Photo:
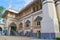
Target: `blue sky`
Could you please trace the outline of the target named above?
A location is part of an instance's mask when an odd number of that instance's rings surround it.
[[[30,2],[33,0],[0,0],[0,6],[2,6],[6,8],[10,7],[9,6],[9,4],[11,4],[11,8],[15,9],[16,10],[22,9],[22,8]],[[2,22],[2,19],[0,19],[0,22]]]
[[[25,5],[32,1],[33,0],[0,0],[0,6],[2,6],[6,8],[10,5],[8,4],[11,4],[11,7],[17,10],[23,8],[24,6]]]

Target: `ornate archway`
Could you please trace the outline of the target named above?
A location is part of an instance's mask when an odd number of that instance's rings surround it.
[[[31,25],[31,23],[28,19],[25,23],[25,27],[30,27]]]
[[[17,30],[16,25],[15,23],[11,23],[10,26],[11,30],[16,31]]]
[[[15,23],[14,22],[10,24],[10,35],[16,35],[17,27]]]

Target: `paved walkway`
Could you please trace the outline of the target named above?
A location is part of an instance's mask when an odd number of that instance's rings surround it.
[[[29,37],[25,37],[15,36],[0,36],[0,40],[54,40],[52,39],[34,39]]]

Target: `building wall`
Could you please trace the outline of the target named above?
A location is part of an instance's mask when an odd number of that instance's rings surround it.
[[[58,0],[57,0],[55,4],[56,5],[56,9],[57,15],[56,13],[59,25],[59,34],[60,32],[60,10],[59,12],[60,8],[60,1]]]
[[[3,31],[4,29],[4,24],[0,24],[0,26],[2,29]]]
[[[16,14],[12,12],[8,12],[7,16],[13,18],[17,18],[18,17],[17,14]]]
[[[40,26],[38,27],[36,27],[34,21],[37,17],[38,16],[42,17],[42,10],[40,10],[36,12],[28,15],[20,19],[20,20],[18,21],[23,23],[23,29],[21,29],[25,31],[24,32],[30,31],[29,32],[32,30],[36,33],[37,33],[37,31],[40,31]],[[25,23],[28,19],[31,23],[31,26],[29,28],[25,27],[26,24]]]
[[[8,30],[10,30],[10,27],[8,26],[13,22],[15,23],[18,31],[18,32],[22,32],[23,30],[25,32],[29,31],[30,32],[31,30],[33,30],[33,33],[37,33],[37,31],[41,31],[42,34],[42,37],[44,37],[48,35],[49,36],[49,35],[52,35],[55,36],[55,33],[57,33],[58,32],[59,33],[59,29],[58,28],[59,28],[58,22],[59,22],[58,19],[59,17],[57,17],[59,15],[57,14],[58,12],[56,14],[56,8],[55,8],[56,7],[54,3],[53,0],[50,1],[48,0],[48,1],[46,1],[46,3],[45,3],[45,0],[44,1],[43,4],[39,2],[33,3],[34,4],[24,9],[24,10],[21,11],[17,16],[16,14],[13,13],[8,13],[8,15],[7,15],[7,19],[6,19],[6,26]],[[37,18],[37,16],[39,16],[42,17],[41,24],[39,27],[36,27],[36,25],[35,25],[34,20]],[[28,19],[31,23],[30,27],[25,27],[26,24],[25,23]],[[23,23],[23,27],[21,29],[19,25],[22,22]],[[60,10],[57,8],[58,10]],[[43,36],[44,34],[45,36]],[[59,6],[56,6],[59,7]],[[50,2],[52,2],[50,3]],[[37,8],[37,7],[39,7]],[[50,34],[50,33],[52,33]],[[43,6],[43,7],[42,7]],[[45,35],[46,34],[46,35]],[[47,37],[46,38],[47,38]]]
[[[35,9],[36,12],[37,10],[41,9],[41,7],[42,6],[41,3],[39,1],[32,4],[32,5],[26,8],[23,11],[19,13],[19,18],[23,17],[29,14],[32,14],[34,12],[34,9]],[[33,8],[35,8],[33,9]],[[37,9],[38,8],[38,9]]]

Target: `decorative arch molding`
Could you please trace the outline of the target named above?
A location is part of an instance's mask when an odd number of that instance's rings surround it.
[[[12,24],[11,22],[9,26],[10,34],[10,35],[14,36],[13,35],[15,36],[17,31],[17,26],[14,21],[13,23],[12,21]]]
[[[10,30],[16,31],[17,30],[17,26],[13,21],[12,24],[11,22],[9,26]]]
[[[22,28],[23,27],[23,23],[21,21],[19,24],[19,28]]]
[[[25,27],[27,27],[31,26],[31,21],[29,20],[28,19],[25,23]]]
[[[41,24],[42,17],[38,16],[34,19],[34,23],[36,26]]]
[[[37,19],[41,21],[42,19],[42,17],[38,16],[33,20],[36,21]]]
[[[17,23],[14,22],[10,23],[9,27],[10,26],[16,26],[16,24]]]

